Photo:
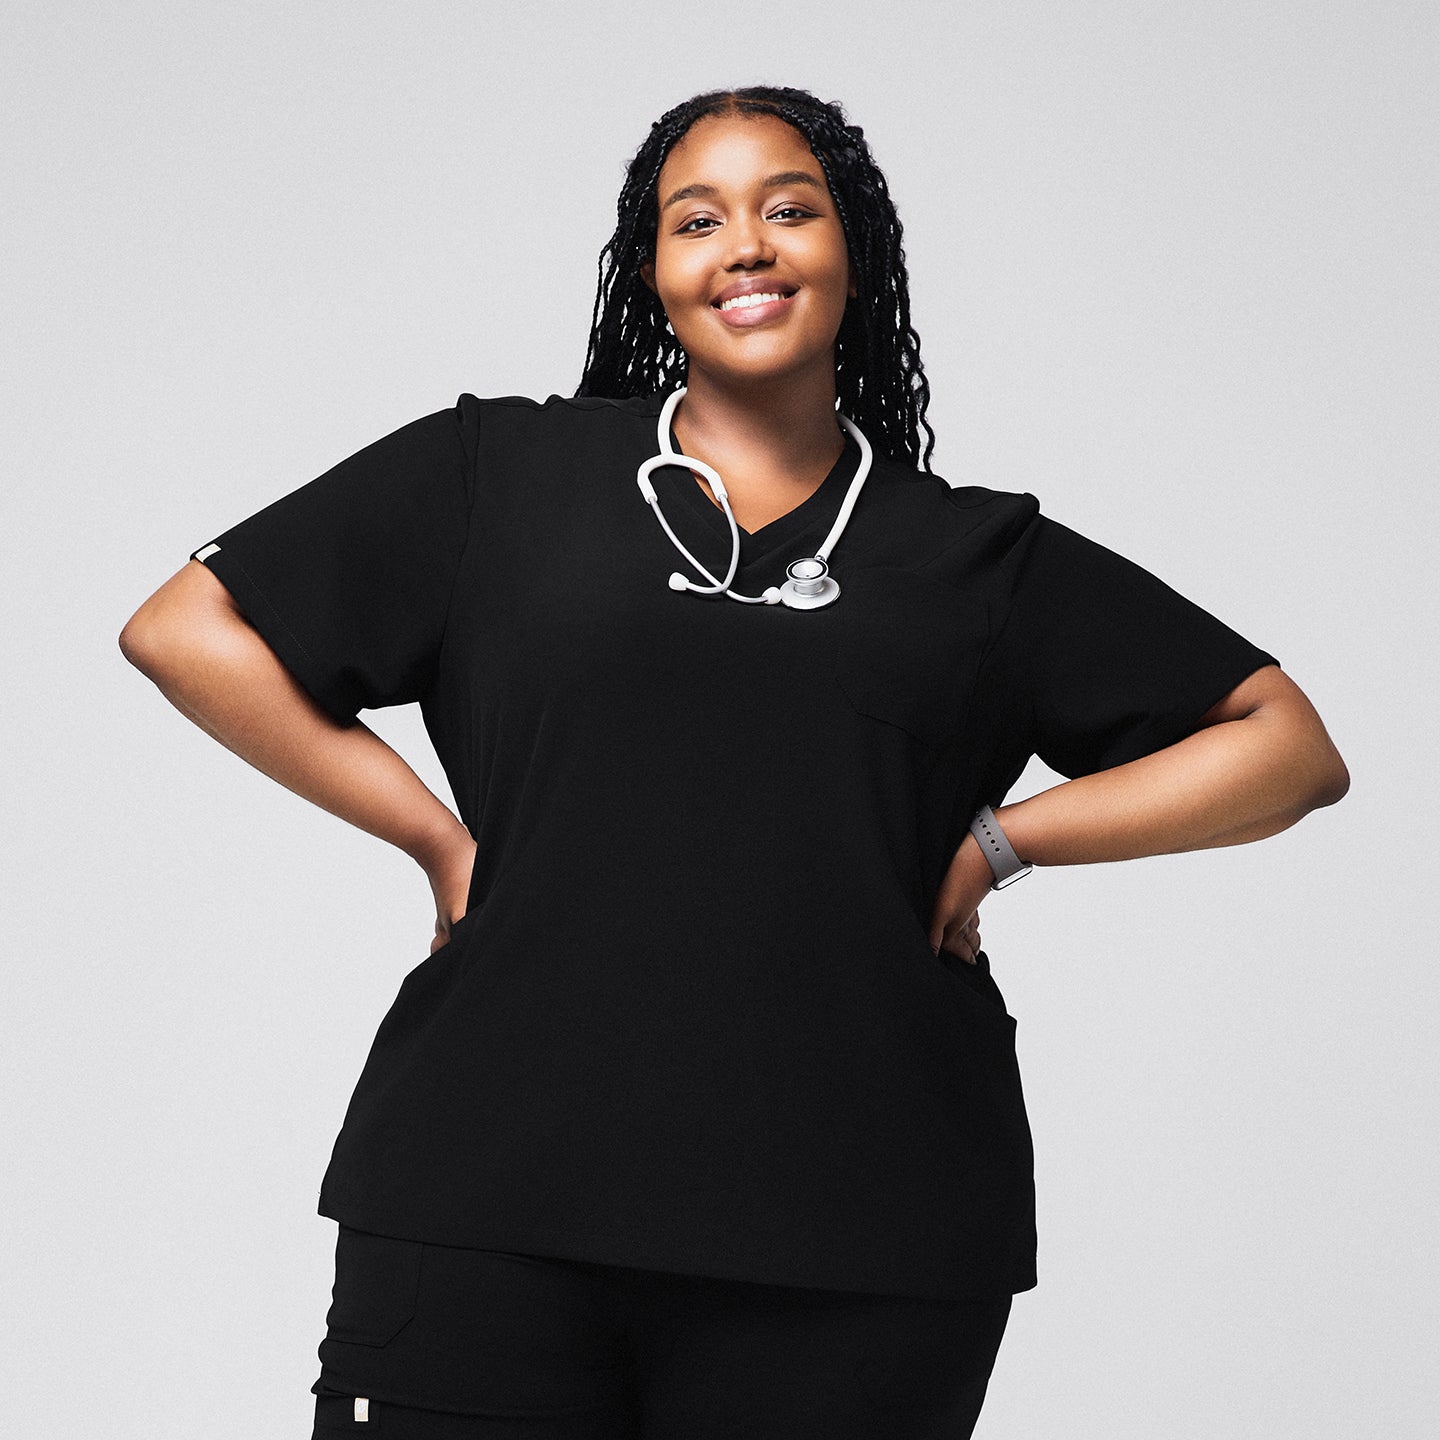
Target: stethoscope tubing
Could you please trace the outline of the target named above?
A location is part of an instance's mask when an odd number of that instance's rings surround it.
[[[676,547],[697,570],[711,580],[713,587],[712,593],[730,587],[738,567],[738,528],[729,507],[728,498],[718,474],[707,464],[673,452],[659,454],[643,463],[638,473],[641,489],[664,530]],[[680,539],[664,516],[649,478],[653,470],[676,464],[682,465],[703,475],[719,498],[723,496],[722,504],[736,534],[732,547],[731,561],[724,582],[716,581],[705,566],[693,555]],[[751,598],[736,596],[741,599]]]
[[[665,401],[657,421],[658,454],[643,462],[637,469],[637,485],[669,539],[685,558],[711,583],[701,586],[675,571],[670,577],[670,588],[705,594],[724,594],[743,603],[776,604],[784,600],[780,587],[770,587],[760,596],[746,596],[730,589],[738,569],[740,557],[740,534],[722,478],[715,469],[702,461],[674,450],[669,436],[675,410],[686,393],[686,386],[678,387]],[[726,516],[731,535],[731,558],[724,580],[719,580],[689,551],[664,516],[651,477],[655,470],[676,464],[705,478]],[[820,564],[822,575],[828,576],[828,559],[848,523],[874,458],[872,448],[861,430],[847,416],[837,411],[837,419],[845,431],[855,439],[862,457],[830,531],[812,559]],[[828,580],[832,600],[839,590],[834,580]]]

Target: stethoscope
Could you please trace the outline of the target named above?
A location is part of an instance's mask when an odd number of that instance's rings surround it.
[[[795,560],[786,567],[787,580],[781,585],[768,587],[760,596],[742,596],[729,588],[739,566],[740,534],[721,475],[703,461],[681,454],[671,446],[670,432],[674,413],[687,388],[682,386],[667,398],[658,418],[658,441],[660,453],[639,465],[636,479],[642,494],[674,545],[712,584],[702,585],[689,580],[677,570],[668,577],[670,589],[714,595],[723,592],[731,598],[748,603],[783,604],[791,608],[814,609],[831,603],[841,593],[837,582],[829,576],[827,560],[846,525],[871,466],[872,449],[862,432],[848,417],[836,411],[840,425],[857,441],[862,457],[830,533],[813,556]],[[704,477],[725,512],[731,533],[732,555],[724,581],[717,580],[687,549],[665,519],[650,477],[656,469],[676,464]]]

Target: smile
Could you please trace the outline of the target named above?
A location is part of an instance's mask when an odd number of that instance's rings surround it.
[[[781,301],[790,297],[780,292],[758,292],[735,296],[720,303],[717,307],[720,311],[724,312],[739,308],[747,308]]]

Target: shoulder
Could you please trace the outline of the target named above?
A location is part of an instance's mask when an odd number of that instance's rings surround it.
[[[872,476],[891,502],[921,514],[951,514],[972,521],[985,521],[993,517],[1008,516],[1029,518],[1039,512],[1039,500],[1031,493],[1000,490],[976,485],[953,485],[943,476],[914,468],[902,460],[876,452],[872,467]]]
[[[655,419],[663,403],[662,396],[622,398],[564,396],[554,393],[544,399],[515,395],[481,397],[465,391],[458,398],[455,409],[458,415],[544,425],[601,424],[615,420],[630,421]]]
[[[904,461],[876,453],[867,482],[862,502],[870,508],[877,529],[916,545],[920,554],[938,557],[956,546],[974,561],[984,554],[993,558],[1015,547],[1040,521],[1040,503],[1032,493],[1007,491],[976,485],[952,485],[943,476],[915,469]]]
[[[518,411],[534,414],[592,414],[612,411],[632,415],[657,415],[665,397],[658,395],[624,398],[565,396],[554,392],[542,400],[533,397],[513,394],[482,397],[470,392],[461,392],[456,407]]]
[[[554,393],[543,399],[520,395],[479,396],[468,391],[459,395],[453,413],[471,457],[479,449],[510,444],[593,445],[626,438],[652,428],[663,404],[663,395],[623,398],[562,396]]]

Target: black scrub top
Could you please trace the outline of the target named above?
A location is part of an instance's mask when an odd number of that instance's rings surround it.
[[[454,406],[413,421],[230,528],[196,551],[309,694],[342,724],[364,709],[417,702],[477,851],[466,912],[433,956],[421,934],[353,1092],[320,1192],[318,1212],[351,1227],[395,1237],[769,1283],[941,1297],[1019,1291],[1035,1284],[1033,1159],[1010,1017],[989,969],[928,945],[928,921],[939,884],[979,805],[999,805],[1033,753],[1068,778],[1122,764],[1184,738],[1214,702],[1273,658],[1139,567],[1041,514],[1034,496],[950,485],[879,454],[830,562],[840,598],[813,612],[670,590],[672,570],[698,580],[642,500],[635,470],[655,453],[661,396],[633,400],[462,396]],[[810,498],[743,540],[734,590],[757,595],[824,541],[859,463],[853,440]],[[669,466],[652,476],[668,520],[697,558],[722,577],[730,555],[728,522],[688,470]]]

